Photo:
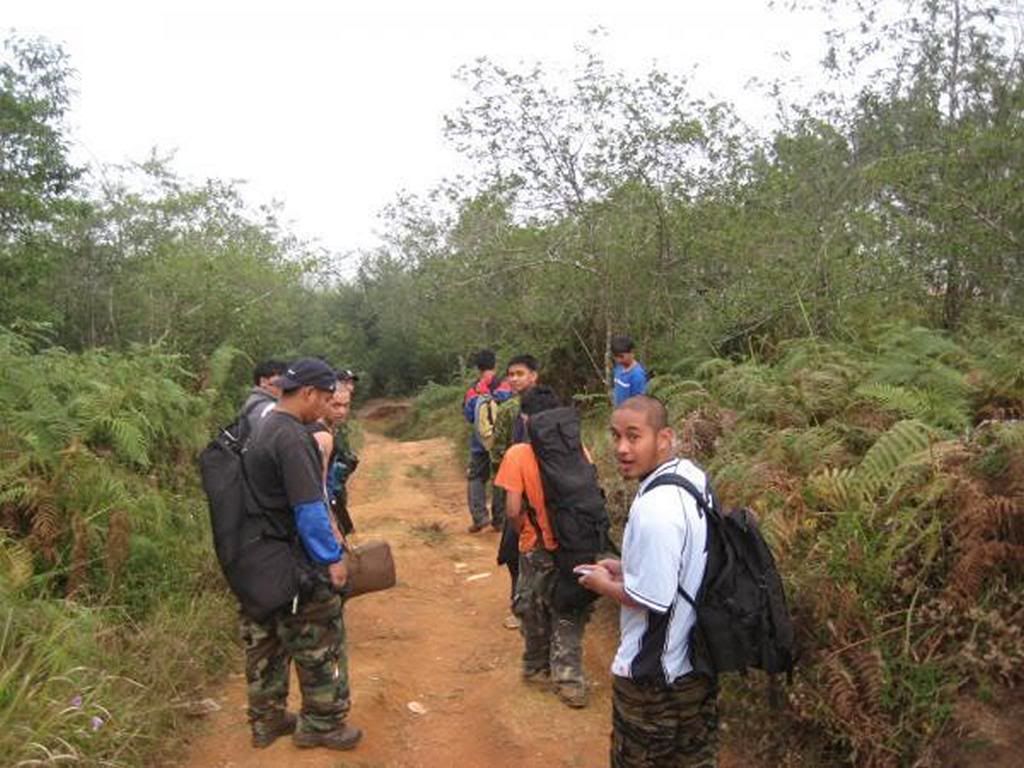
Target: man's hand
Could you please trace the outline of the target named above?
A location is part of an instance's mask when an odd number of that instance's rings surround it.
[[[600,564],[596,564],[585,569],[577,572],[581,573],[578,581],[580,585],[599,594],[607,594],[607,590],[614,582],[612,575],[605,567]]]
[[[347,567],[342,560],[327,566],[329,578],[332,586],[335,591],[342,589],[347,582],[348,576],[348,572]]]
[[[591,566],[580,566],[577,572],[581,574],[578,581],[580,585],[600,595],[611,598],[620,604],[629,607],[640,607],[626,592],[620,562],[616,560],[604,560]],[[611,570],[607,567],[610,562]]]
[[[622,581],[622,565],[620,560],[611,558],[598,560],[597,564],[609,572],[610,575],[614,581]]]

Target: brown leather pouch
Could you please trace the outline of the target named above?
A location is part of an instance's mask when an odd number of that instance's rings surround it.
[[[363,543],[346,552],[345,559],[348,570],[348,581],[343,593],[348,598],[371,592],[385,590],[394,586],[396,582],[396,569],[390,546],[386,541],[376,540]]]

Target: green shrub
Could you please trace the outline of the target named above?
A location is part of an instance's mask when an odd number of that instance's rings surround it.
[[[148,765],[167,746],[166,736],[179,725],[206,681],[223,673],[227,654],[233,654],[234,612],[213,559],[205,502],[198,490],[193,457],[206,438],[215,392],[193,393],[194,382],[175,357],[155,348],[137,348],[123,354],[96,350],[76,355],[56,348],[38,349],[26,338],[0,330],[0,366],[5,372],[0,397],[0,613],[0,764],[28,761]]]

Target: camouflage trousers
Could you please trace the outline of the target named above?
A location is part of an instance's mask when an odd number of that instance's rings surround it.
[[[615,677],[613,683],[613,727],[610,765],[614,768],[713,768],[717,765],[718,735],[718,715],[717,686],[705,676],[690,674],[677,679],[671,686],[643,685],[623,677]]]
[[[555,612],[551,600],[557,574],[553,554],[543,549],[536,549],[530,552],[520,554],[519,571],[512,611],[521,619],[521,633],[524,639],[523,672],[524,676],[534,676],[548,671],[556,686],[585,686],[582,659],[582,643],[584,628],[590,613],[590,608],[567,614]]]
[[[284,715],[288,696],[290,667],[294,660],[302,695],[298,731],[331,731],[344,722],[350,706],[345,636],[340,597],[321,585],[309,598],[299,603],[296,613],[291,614],[291,605],[261,624],[240,614],[240,634],[245,650],[249,721],[256,735],[270,728]]]

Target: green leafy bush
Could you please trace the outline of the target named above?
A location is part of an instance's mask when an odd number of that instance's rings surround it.
[[[76,355],[57,348],[37,349],[31,340],[0,329],[0,367],[6,372],[0,391],[0,664],[0,762],[150,764],[171,727],[179,726],[204,682],[223,671],[226,654],[232,653],[233,610],[212,556],[204,501],[196,486],[193,456],[206,437],[212,393],[193,394],[194,382],[175,357],[156,348],[137,348],[125,354],[96,350]]]

